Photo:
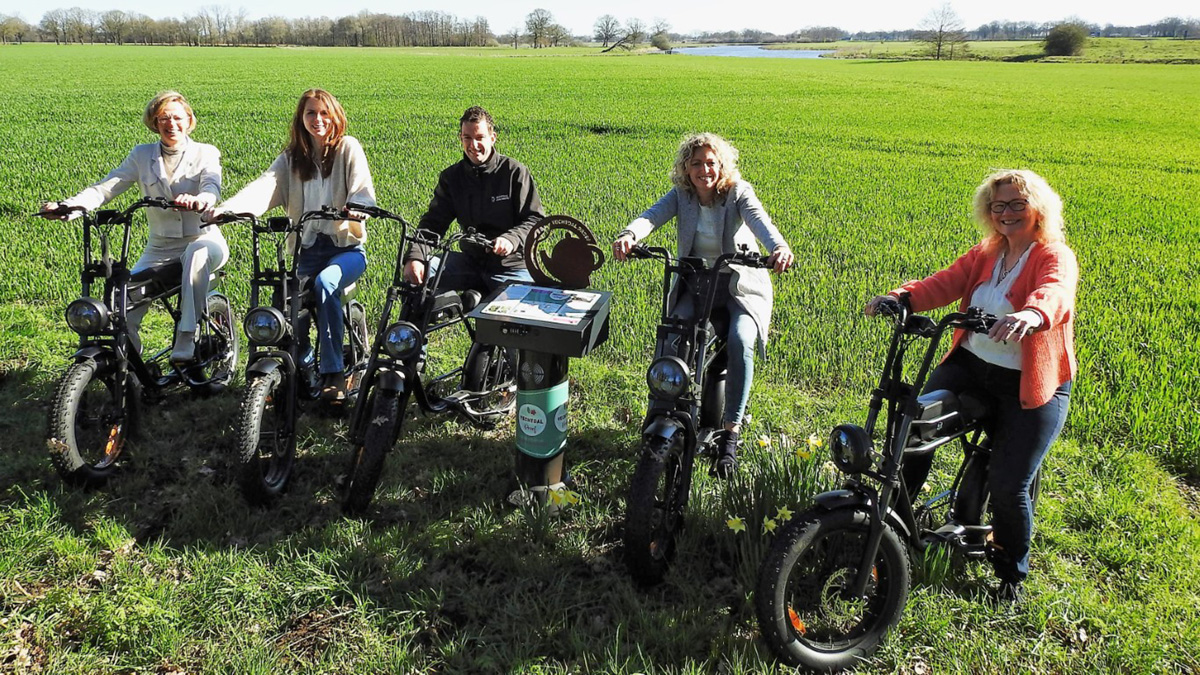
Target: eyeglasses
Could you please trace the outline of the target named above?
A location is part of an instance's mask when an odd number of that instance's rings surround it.
[[[161,125],[173,122],[185,127],[189,119],[187,117],[179,116],[160,116],[156,118],[157,123]]]
[[[989,208],[992,213],[999,214],[1003,213],[1006,209],[1010,209],[1016,213],[1023,212],[1028,207],[1028,200],[1013,200],[1008,202],[1000,201],[994,201],[990,203]]]

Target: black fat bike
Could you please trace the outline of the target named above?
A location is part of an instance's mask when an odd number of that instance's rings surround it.
[[[376,207],[351,206],[371,216],[400,223],[402,230],[394,271],[353,414],[350,436],[352,450],[344,485],[343,510],[354,515],[364,512],[373,498],[388,453],[400,434],[410,396],[425,413],[456,412],[477,426],[488,428],[512,411],[516,402],[516,350],[476,343],[474,325],[466,315],[482,298],[478,291],[439,290],[444,264],[426,276],[424,283],[412,284],[403,278],[403,254],[409,243],[421,243],[444,254],[457,243],[466,243],[490,249],[493,243],[470,229],[442,239],[427,230],[414,230],[402,217]],[[446,330],[464,330],[472,343],[461,366],[437,374],[427,373],[429,336]]]
[[[349,217],[345,209],[327,207],[305,213],[297,223],[286,217],[272,217],[261,223],[250,214],[225,214],[220,221],[250,220],[253,234],[252,252],[251,305],[243,324],[250,344],[245,373],[246,384],[236,424],[236,438],[242,494],[250,503],[265,504],[277,498],[286,487],[294,464],[297,442],[298,421],[303,408],[321,397],[318,371],[320,340],[314,342],[309,330],[315,322],[316,305],[312,277],[301,277],[297,271],[301,244],[300,235],[305,223],[314,219],[343,220]],[[346,337],[342,348],[348,400],[353,400],[366,365],[369,338],[365,309],[355,298],[355,283],[342,292],[342,317]],[[264,241],[273,249],[274,255],[264,256]]]
[[[835,670],[853,667],[876,650],[890,629],[899,622],[910,590],[910,551],[921,552],[939,545],[972,558],[983,558],[991,526],[987,524],[989,443],[986,432],[993,403],[983,391],[950,392],[942,389],[919,395],[944,334],[951,328],[986,333],[996,319],[976,308],[949,314],[939,321],[911,313],[903,303],[894,300],[881,305],[880,312],[895,321],[881,379],[872,394],[865,425],[841,424],[831,434],[830,447],[836,467],[847,476],[843,488],[814,496],[815,506],[793,518],[776,538],[761,567],[755,596],[756,612],[763,637],[783,662],[816,670]],[[922,503],[910,504],[901,469],[907,459],[927,454],[959,440],[965,453],[950,487]],[[905,354],[910,345],[927,342],[914,378],[905,380]],[[1030,493],[1036,498],[1040,478],[1036,477]]]
[[[100,210],[91,214],[81,207],[63,207],[37,216],[60,218],[75,212],[82,213],[82,294],[66,308],[66,322],[79,336],[79,346],[57,387],[48,418],[47,446],[53,465],[64,481],[74,485],[96,487],[108,481],[116,470],[116,461],[129,439],[139,432],[142,402],[158,402],[172,387],[185,386],[204,395],[225,390],[235,371],[239,345],[230,300],[218,290],[224,271],[216,271],[210,278],[211,287],[205,307],[198,307],[195,358],[184,365],[169,362],[170,346],[141,354],[135,347],[127,325],[127,314],[155,302],[163,305],[177,325],[183,262],[177,261],[132,273],[128,261],[134,213],[145,208],[177,209],[173,203],[161,198],[142,198],[124,210]]]
[[[713,307],[719,284],[728,283],[728,276],[722,273],[732,265],[766,268],[768,258],[748,249],[718,257],[710,269],[702,258],[686,257],[677,260],[666,248],[637,245],[628,253],[632,258],[661,260],[664,266],[660,323],[656,333],[657,342],[656,357],[646,373],[650,399],[639,445],[639,458],[631,482],[625,517],[625,557],[631,574],[639,584],[650,585],[661,582],[675,553],[676,537],[683,526],[696,456],[714,457],[721,436],[727,368],[726,336],[729,321],[727,310]],[[672,287],[680,302],[687,296],[696,310],[694,319],[682,320],[672,316]]]

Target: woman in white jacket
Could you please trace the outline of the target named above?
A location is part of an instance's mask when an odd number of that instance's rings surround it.
[[[211,273],[223,266],[229,258],[229,249],[220,231],[203,223],[199,213],[212,207],[219,200],[221,185],[220,153],[214,146],[193,141],[189,137],[196,126],[196,118],[191,107],[182,95],[172,90],[155,95],[143,112],[143,123],[159,137],[159,142],[136,145],[122,163],[102,180],[61,203],[95,210],[137,183],[143,196],[163,198],[173,202],[180,210],[151,208],[146,211],[149,230],[147,245],[133,268],[133,273],[179,260],[183,263],[180,303],[180,317],[170,360],[175,363],[186,363],[194,359],[198,311],[206,303]],[[139,328],[149,304],[131,310],[126,317],[132,345],[140,352]],[[57,208],[59,203],[49,202],[42,209],[48,211]]]
[[[356,139],[345,134],[347,119],[341,104],[326,90],[311,89],[302,94],[291,122],[289,144],[264,173],[214,210],[211,219],[228,212],[261,214],[277,206],[283,206],[292,222],[298,222],[305,212],[328,206],[342,209],[349,203],[375,206],[375,198],[372,179],[362,147]],[[314,278],[313,290],[319,306],[316,314],[320,345],[319,371],[322,375],[322,398],[329,401],[342,401],[346,395],[342,346],[344,331],[341,315],[341,292],[361,276],[366,266],[365,246],[366,234],[363,214],[349,213],[346,220],[309,220],[301,233],[301,247],[297,268],[301,276]]]

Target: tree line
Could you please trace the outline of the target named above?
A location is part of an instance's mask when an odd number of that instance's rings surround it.
[[[526,16],[525,26],[515,26],[504,34],[494,34],[485,17],[463,18],[442,11],[418,11],[399,15],[366,12],[337,18],[319,17],[286,18],[278,15],[249,21],[246,10],[207,5],[182,18],[155,19],[141,13],[112,10],[102,12],[75,7],[47,10],[35,26],[14,15],[0,15],[0,42],[48,41],[62,43],[233,45],[377,46],[381,47],[529,45],[536,47],[563,46],[593,41],[608,49],[636,47],[646,41],[663,50],[673,43],[740,43],[920,40],[929,32],[928,16],[921,26],[911,30],[849,32],[832,26],[808,27],[784,34],[752,29],[676,34],[662,18],[649,23],[635,17],[622,21],[607,13],[596,20],[591,35],[573,35],[545,9],[535,9]],[[1069,21],[1096,37],[1158,37],[1190,39],[1200,38],[1200,20],[1169,17],[1155,23],[1136,26],[1096,25],[1077,20]],[[1044,40],[1059,22],[992,21],[972,30],[957,26],[962,40]]]

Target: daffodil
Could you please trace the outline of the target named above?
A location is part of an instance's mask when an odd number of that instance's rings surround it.
[[[808,446],[814,449],[819,448],[823,445],[823,441],[818,435],[814,433],[809,436],[807,440]]]
[[[793,517],[793,513],[785,506],[779,508],[777,512],[776,519],[784,522],[788,521]]]
[[[763,533],[773,533],[777,527],[777,521],[773,519],[764,519],[763,526]]]
[[[561,506],[567,502],[568,498],[565,491],[559,490],[551,490],[549,496],[552,503],[557,506]]]
[[[798,458],[802,460],[806,460],[810,459],[813,455],[812,451],[806,447],[797,447],[795,453]]]
[[[564,491],[565,496],[565,500],[570,504],[575,505],[581,503],[581,497],[579,493],[569,490]]]
[[[757,442],[760,448],[769,448],[772,442],[769,436],[764,434],[759,437]]]
[[[746,531],[746,526],[744,521],[742,518],[734,517],[730,517],[726,522],[728,528],[736,533]]]

